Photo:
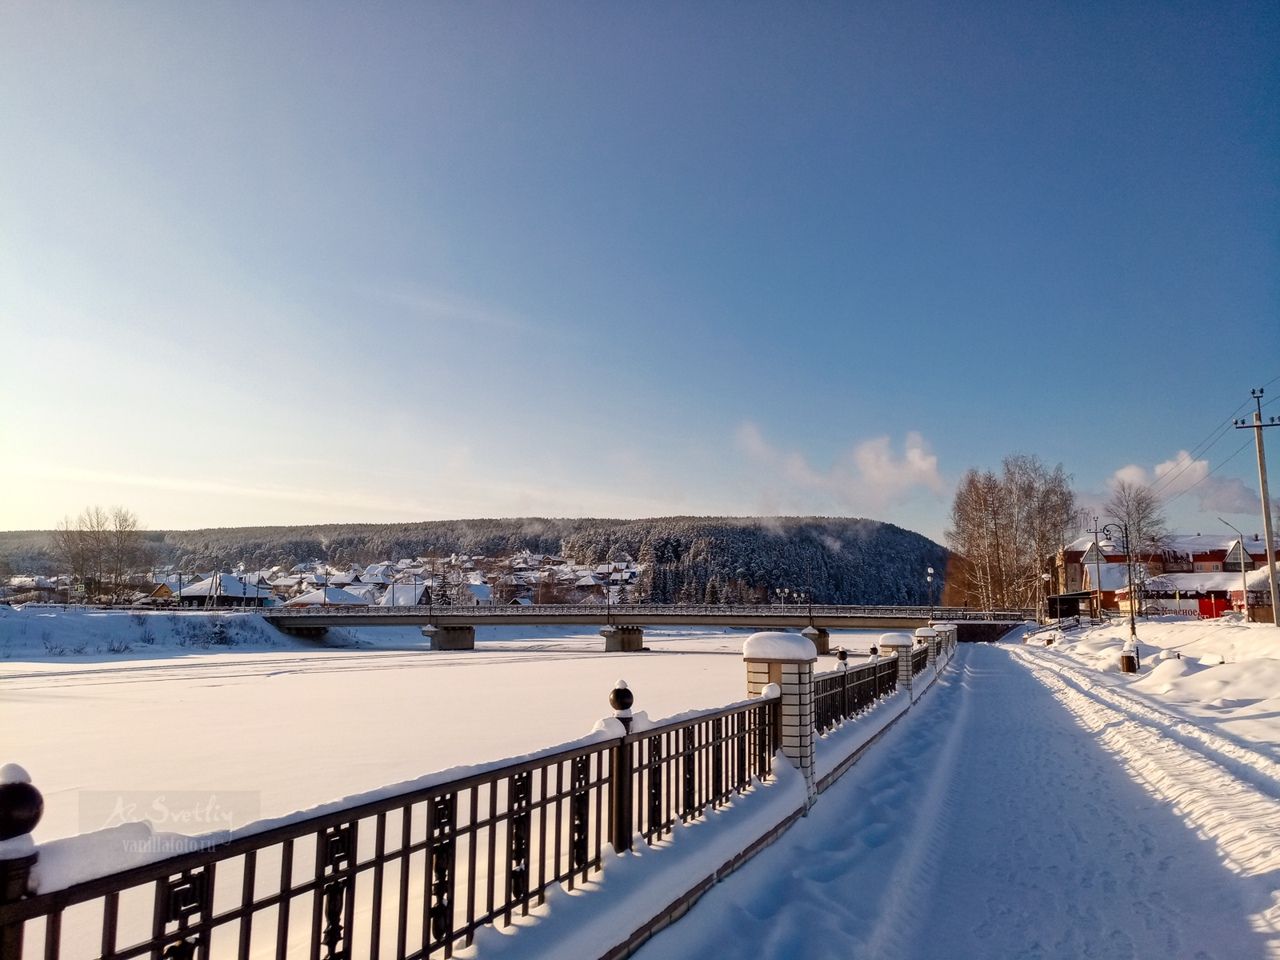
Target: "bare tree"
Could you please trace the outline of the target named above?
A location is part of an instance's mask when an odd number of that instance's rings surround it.
[[[1127,524],[1131,541],[1130,548],[1136,556],[1144,556],[1157,552],[1162,548],[1168,533],[1167,524],[1160,500],[1148,485],[1121,480],[1116,483],[1111,497],[1103,508],[1112,519]]]
[[[66,517],[56,526],[53,536],[54,551],[75,579],[79,580],[87,598],[106,593],[117,598],[128,583],[129,576],[144,559],[144,546],[138,519],[133,513],[120,506],[107,510],[97,505],[84,509],[75,520]]]
[[[953,567],[962,576],[961,590],[965,603],[987,609],[1036,607],[1043,589],[1041,575],[1046,561],[1073,528],[1077,510],[1069,478],[1060,464],[1051,470],[1038,457],[1018,454],[1004,458],[1000,473],[969,470],[957,488],[947,539],[952,549],[964,559]]]

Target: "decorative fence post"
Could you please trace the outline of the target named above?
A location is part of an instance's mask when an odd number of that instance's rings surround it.
[[[906,691],[910,699],[914,700],[913,678],[911,658],[913,646],[913,640],[910,634],[895,632],[883,634],[879,645],[885,654],[892,657],[896,656],[898,660],[898,674],[897,683],[898,689]]]
[[[29,775],[20,765],[10,763],[0,767],[0,906],[16,902],[27,896],[31,869],[39,858],[30,834],[43,814],[43,799],[39,791],[31,784]],[[19,921],[14,923],[0,923],[0,959],[18,958],[22,957],[23,923]]]
[[[780,741],[782,752],[803,775],[810,800],[815,796],[814,777],[814,730],[813,665],[818,657],[813,643],[802,635],[782,632],[764,632],[752,635],[744,644],[743,657],[747,665],[748,697],[761,696],[768,684],[777,684],[781,690]]]
[[[632,716],[630,709],[635,699],[625,680],[619,680],[610,694],[609,701],[614,710],[614,717],[619,720],[624,730],[624,737],[610,752],[610,839],[616,853],[621,854],[631,849],[634,830],[631,748],[625,737],[630,731]]]
[[[924,641],[928,647],[928,652],[927,665],[936,668],[938,659],[938,639],[939,635],[936,630],[930,627],[922,627],[915,630],[915,637],[917,641]]]
[[[957,629],[955,623],[945,622],[932,624],[934,628],[939,634],[939,652],[945,662],[949,661],[954,648]]]

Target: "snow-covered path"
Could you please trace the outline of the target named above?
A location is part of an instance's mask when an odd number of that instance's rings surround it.
[[[716,887],[686,917],[650,942],[639,955],[646,960],[677,957],[845,958],[1148,957],[1242,958],[1280,956],[1280,788],[1271,759],[1234,742],[1190,732],[1177,718],[1131,700],[1118,687],[1029,647],[965,646],[937,688],[819,800],[808,817],[743,869]]]

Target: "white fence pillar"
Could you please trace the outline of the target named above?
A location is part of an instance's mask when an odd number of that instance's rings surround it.
[[[937,631],[930,627],[924,627],[916,630],[915,635],[916,642],[923,642],[927,644],[928,650],[928,654],[927,665],[936,668],[939,654],[938,643],[939,635]]]
[[[900,632],[884,633],[880,641],[880,648],[883,654],[890,656],[896,656],[898,660],[898,688],[906,691],[913,700],[913,678],[911,666],[911,658],[913,647],[913,637],[909,634]]]
[[[799,634],[780,632],[762,632],[750,636],[743,647],[743,656],[747,669],[748,696],[760,696],[768,684],[777,684],[781,692],[779,740],[782,752],[803,775],[810,800],[814,795],[814,734],[813,667],[817,654],[812,641]]]

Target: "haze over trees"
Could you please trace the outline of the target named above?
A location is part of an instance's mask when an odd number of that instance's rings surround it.
[[[1015,609],[1037,607],[1045,588],[1041,575],[1047,559],[1066,541],[1076,526],[1078,512],[1069,477],[1060,463],[1051,469],[1034,455],[1017,454],[1005,457],[999,472],[969,470],[959,483],[951,511],[951,526],[946,535],[949,546],[963,559],[952,567],[952,596],[957,589],[967,605],[984,609]]]

